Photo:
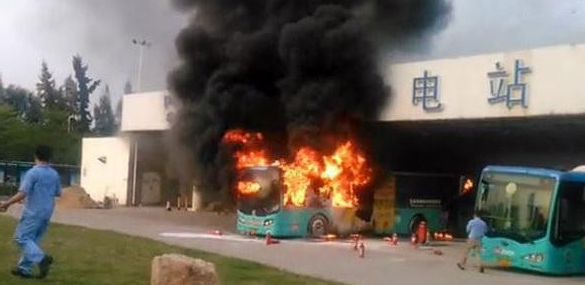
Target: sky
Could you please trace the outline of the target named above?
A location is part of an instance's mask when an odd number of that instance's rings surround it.
[[[0,71],[4,84],[17,84],[33,90],[38,77],[42,60],[46,60],[59,85],[72,72],[71,59],[74,54],[80,54],[89,66],[89,75],[109,85],[115,102],[122,92],[125,82],[129,80],[136,90],[139,52],[138,47],[132,44],[132,39],[145,39],[153,44],[145,50],[141,92],[166,89],[166,75],[178,62],[174,46],[174,40],[177,34],[188,22],[188,16],[174,9],[168,0],[0,0]],[[423,49],[404,50],[394,55],[396,61],[404,61],[457,56],[520,49],[559,44],[585,43],[585,0],[452,0],[453,12],[446,28],[430,37],[428,46]],[[97,95],[92,100],[97,101]]]

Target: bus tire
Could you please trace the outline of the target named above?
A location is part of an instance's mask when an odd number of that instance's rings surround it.
[[[411,235],[415,233],[416,233],[418,227],[421,222],[426,222],[426,218],[421,214],[415,214],[411,219],[409,226],[409,234]]]
[[[329,227],[329,222],[326,217],[320,214],[314,216],[309,220],[308,227],[308,232],[310,237],[317,238],[322,236],[328,233]]]

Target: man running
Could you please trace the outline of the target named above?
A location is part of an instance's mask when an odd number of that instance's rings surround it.
[[[468,222],[467,226],[468,240],[466,249],[460,263],[457,263],[457,265],[461,270],[465,270],[465,268],[468,256],[473,250],[477,257],[479,261],[479,272],[482,273],[484,272],[484,268],[481,259],[480,255],[481,245],[481,241],[487,231],[487,224],[481,219],[477,210],[474,213],[474,218]]]
[[[43,236],[46,231],[53,213],[55,197],[59,196],[61,191],[59,175],[48,163],[51,157],[52,152],[50,148],[46,146],[38,146],[35,152],[35,166],[27,172],[20,184],[19,192],[7,201],[0,202],[0,211],[5,211],[12,205],[26,199],[21,218],[17,226],[14,239],[21,251],[21,257],[16,268],[12,270],[12,274],[24,278],[28,278],[32,277],[33,266],[38,265],[40,272],[39,278],[44,278],[48,275],[53,258],[43,252],[39,245]]]

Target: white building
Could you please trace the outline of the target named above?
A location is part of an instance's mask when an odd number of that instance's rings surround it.
[[[169,120],[173,110],[170,101],[170,95],[166,92],[152,92],[150,93],[128,94],[123,97],[123,111],[120,134],[116,137],[102,138],[83,138],[83,144],[81,170],[81,185],[94,200],[101,201],[107,196],[118,199],[120,204],[129,205],[147,205],[160,204],[164,201],[176,199],[176,187],[169,178],[165,163],[161,163],[166,157],[163,132],[170,127]],[[174,189],[173,191],[162,191],[163,188],[167,190]]]
[[[490,163],[572,167],[585,159],[585,153],[580,146],[585,144],[585,136],[581,135],[585,121],[585,84],[585,44],[556,46],[525,50],[390,65],[385,73],[392,95],[379,121],[363,128],[364,134],[370,137],[379,157],[384,157],[389,169],[410,171],[471,173]],[[168,173],[161,169],[161,159],[164,155],[163,132],[169,128],[168,118],[172,113],[169,95],[163,92],[124,95],[122,133],[114,138],[84,139],[81,184],[95,200],[102,200],[105,195],[115,195],[124,205],[156,204],[172,198],[176,192],[160,190],[177,187],[169,185]]]

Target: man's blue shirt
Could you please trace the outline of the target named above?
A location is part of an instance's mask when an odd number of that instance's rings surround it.
[[[470,239],[481,240],[487,231],[487,226],[485,222],[476,216],[475,218],[469,221],[467,225],[467,230]]]
[[[19,190],[26,194],[26,199],[23,216],[34,217],[49,217],[52,215],[55,203],[55,197],[60,196],[61,190],[59,175],[54,169],[47,165],[37,165],[28,171],[21,182]]]

